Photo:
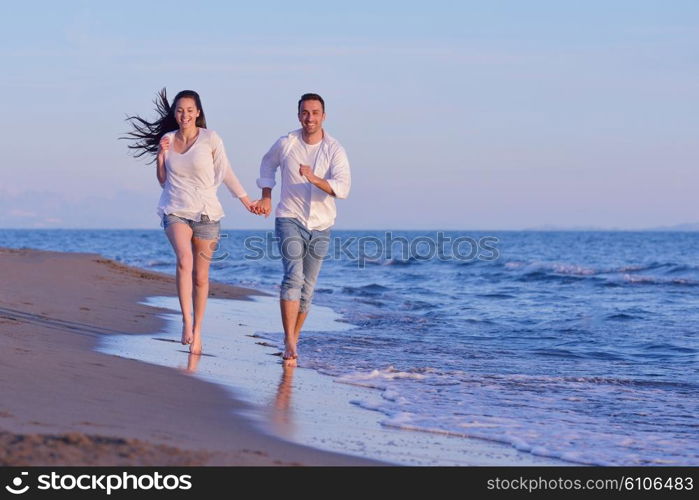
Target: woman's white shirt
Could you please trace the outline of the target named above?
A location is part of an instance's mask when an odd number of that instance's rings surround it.
[[[233,171],[226,155],[222,140],[215,131],[199,128],[199,132],[195,141],[185,153],[174,152],[174,131],[164,135],[170,139],[170,147],[165,154],[166,179],[157,210],[158,216],[162,219],[163,215],[170,214],[199,222],[203,213],[213,221],[220,220],[225,214],[217,196],[217,189],[223,182],[234,197],[240,198],[246,196],[246,192]]]

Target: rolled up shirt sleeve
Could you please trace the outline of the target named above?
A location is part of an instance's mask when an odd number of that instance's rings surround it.
[[[339,147],[332,157],[329,173],[330,175],[327,181],[334,193],[336,198],[340,199],[344,199],[348,197],[350,191],[351,183],[350,165],[344,148]]]
[[[260,166],[260,176],[256,181],[258,188],[273,188],[276,184],[276,169],[280,166],[282,145],[281,147],[281,138],[280,138],[263,157]]]

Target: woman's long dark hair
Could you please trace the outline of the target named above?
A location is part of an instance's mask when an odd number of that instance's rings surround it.
[[[174,116],[175,106],[180,98],[187,97],[194,99],[196,107],[201,113],[195,122],[197,127],[206,128],[206,121],[200,98],[197,92],[190,90],[183,90],[176,95],[172,106],[168,103],[166,88],[162,88],[154,102],[156,111],[159,116],[155,121],[150,122],[137,115],[127,117],[126,120],[132,125],[133,130],[126,133],[126,136],[119,138],[133,141],[133,145],[129,143],[128,148],[134,151],[133,155],[137,158],[150,153],[153,157],[149,164],[156,160],[161,138],[167,133],[179,128]]]

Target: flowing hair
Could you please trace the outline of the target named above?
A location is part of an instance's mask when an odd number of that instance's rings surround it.
[[[196,127],[207,128],[205,116],[198,93],[191,90],[183,90],[176,95],[172,106],[168,102],[166,88],[163,88],[154,100],[155,108],[158,118],[151,122],[138,115],[127,116],[126,120],[134,128],[124,136],[119,138],[134,141],[127,147],[133,151],[133,156],[137,158],[147,154],[153,155],[150,164],[156,160],[161,138],[167,133],[179,128],[174,115],[175,107],[179,99],[185,97],[194,99],[196,107],[201,113],[195,120]]]

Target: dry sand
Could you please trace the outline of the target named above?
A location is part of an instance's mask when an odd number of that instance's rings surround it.
[[[93,347],[100,336],[114,334],[145,334],[159,331],[163,322],[156,314],[162,311],[138,303],[148,296],[174,296],[176,287],[171,276],[128,267],[94,254],[61,253],[32,250],[0,249],[0,439],[0,465],[368,465],[378,463],[297,445],[260,433],[234,411],[242,405],[231,399],[227,391],[175,370],[94,352]],[[211,297],[244,299],[257,291],[212,283]]]

